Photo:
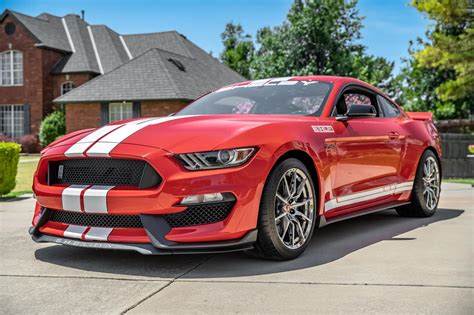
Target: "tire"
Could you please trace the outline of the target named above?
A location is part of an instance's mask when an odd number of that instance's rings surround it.
[[[258,234],[255,248],[248,254],[265,259],[276,260],[290,260],[296,258],[304,252],[313,234],[317,219],[316,205],[317,198],[310,172],[299,159],[289,158],[278,164],[271,172],[264,188],[260,204],[258,223]]]
[[[437,157],[431,150],[427,150],[423,154],[418,165],[413,188],[410,204],[397,208],[396,210],[399,215],[403,217],[430,217],[435,213],[439,202],[439,198],[441,190],[441,175],[439,162]],[[433,176],[429,177],[427,176],[426,171],[427,163],[431,163],[434,170]],[[427,181],[431,184],[426,184],[433,192],[426,190],[425,181]]]

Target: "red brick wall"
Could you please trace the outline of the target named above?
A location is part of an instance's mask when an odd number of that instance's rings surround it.
[[[54,50],[35,47],[35,41],[31,34],[18,22],[9,15],[0,24],[0,52],[11,50],[17,50],[23,52],[23,86],[7,87],[0,86],[0,105],[4,104],[8,105],[17,104],[29,104],[31,107],[30,119],[31,117],[31,133],[37,133],[41,122],[45,115],[49,113],[53,108],[52,100],[60,95],[60,85],[65,81],[72,81],[78,86],[91,79],[91,74],[85,73],[77,73],[69,75],[69,80],[66,79],[66,75],[54,75],[50,73],[59,60],[63,58],[64,54]],[[16,32],[9,36],[4,31],[4,25],[12,21],[16,26]]]
[[[75,103],[73,104],[66,104],[66,125],[68,133],[77,130],[98,127],[101,125],[101,112],[100,103]],[[179,110],[185,106],[188,102],[173,100],[163,101],[157,100],[159,101],[145,101],[141,102],[141,116],[144,117],[166,116]]]
[[[160,100],[156,101],[141,101],[141,117],[155,117],[166,116],[170,114],[178,111],[188,104],[189,102],[178,100]]]
[[[88,81],[92,79],[92,75],[88,73],[74,73],[70,74],[62,74],[54,75],[54,86],[53,93],[55,99],[61,95],[61,85],[65,82],[73,82],[75,85],[77,87]]]
[[[101,109],[99,103],[80,103],[76,104],[68,104],[65,106],[66,120],[66,129],[67,133],[78,130],[90,128],[95,128],[101,126]]]
[[[44,99],[47,97],[48,91],[43,90],[45,65],[54,64],[63,56],[55,51],[44,55],[45,50],[34,46],[35,42],[30,34],[17,22],[8,15],[0,24],[0,52],[11,50],[17,50],[23,52],[23,62],[24,66],[23,77],[23,86],[7,87],[0,86],[0,104],[31,104],[31,122],[32,132],[37,132],[44,113],[48,108],[44,109]],[[9,36],[4,32],[4,27],[7,22],[12,22],[16,24],[16,29],[15,33]]]

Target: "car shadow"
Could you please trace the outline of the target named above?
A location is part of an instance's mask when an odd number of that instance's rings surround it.
[[[202,272],[197,271],[187,274],[186,278],[236,277],[275,273],[308,268],[330,263],[358,250],[382,241],[412,241],[416,238],[397,236],[413,230],[426,227],[437,222],[453,219],[463,214],[465,210],[453,209],[438,209],[434,216],[427,218],[400,218],[393,209],[360,217],[332,224],[317,230],[305,253],[297,259],[283,262],[265,261],[247,256],[243,253],[232,253],[212,255],[145,256],[132,252],[109,251],[53,245],[35,251],[35,258],[44,262],[75,269],[111,274],[119,276],[133,276],[162,278],[173,277],[184,273],[201,262],[209,259],[218,261],[219,268],[210,268]]]

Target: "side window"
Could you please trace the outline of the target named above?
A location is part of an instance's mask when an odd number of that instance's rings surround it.
[[[400,112],[398,108],[398,107],[379,95],[378,94],[377,99],[384,113],[384,116],[387,117],[396,117],[400,116]]]
[[[378,107],[377,104],[374,104],[373,98],[365,94],[359,92],[353,91],[346,91],[343,95],[338,101],[332,112],[332,116],[344,116],[347,111],[351,105],[358,104],[364,104],[371,105],[375,107],[377,111],[377,117],[382,116]]]

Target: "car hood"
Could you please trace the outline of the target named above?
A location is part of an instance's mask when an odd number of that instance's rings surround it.
[[[261,115],[208,115],[204,116],[173,116],[169,117],[140,119],[118,122],[93,130],[89,130],[66,136],[53,144],[53,146],[72,145],[80,141],[84,143],[93,143],[97,141],[95,135],[105,132],[105,129],[113,130],[98,139],[101,142],[123,143],[155,147],[174,153],[196,152],[249,145],[258,145],[267,138],[272,136],[272,132],[281,132],[281,128],[273,128],[269,126],[282,125],[308,120],[315,122],[318,118],[312,117]]]

